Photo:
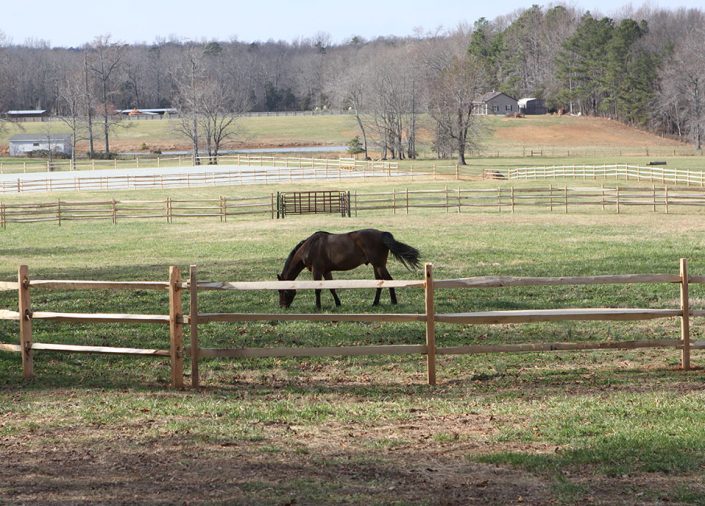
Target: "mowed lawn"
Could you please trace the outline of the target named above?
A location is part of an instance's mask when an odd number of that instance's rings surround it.
[[[0,503],[222,502],[240,504],[548,504],[552,503],[701,504],[705,501],[705,378],[702,369],[679,371],[677,349],[598,352],[439,356],[437,388],[425,385],[425,361],[423,356],[236,360],[204,360],[201,365],[203,389],[176,391],[169,387],[169,360],[35,353],[35,381],[23,383],[19,356],[0,351],[0,454],[4,461]],[[552,276],[678,272],[678,259],[689,257],[691,274],[705,274],[705,224],[698,214],[606,213],[545,214],[414,212],[410,215],[311,216],[272,220],[185,220],[172,224],[148,221],[14,225],[0,231],[0,281],[13,280],[18,264],[28,264],[33,279],[167,280],[168,266],[197,264],[202,281],[273,280],[294,244],[316,230],[343,231],[371,226],[391,231],[396,238],[419,248],[439,279],[483,275]],[[678,285],[600,286],[454,290],[437,293],[437,309],[444,312],[565,307],[678,307]],[[321,323],[272,321],[202,326],[203,347],[304,346],[423,343],[423,324]],[[675,318],[632,323],[572,322],[463,327],[438,325],[438,345],[678,338],[680,322]],[[35,311],[166,313],[167,293],[57,292],[36,290],[31,294]],[[50,324],[38,321],[34,325],[35,342],[167,348],[166,327]],[[384,292],[381,307],[371,308],[372,290],[341,290],[342,308],[335,310],[329,293],[323,293],[324,312],[421,312],[424,297],[419,290],[399,290],[400,304],[392,309]],[[200,297],[201,312],[278,312],[276,292],[209,293]],[[0,321],[0,342],[17,342],[17,323]],[[300,292],[292,311],[313,312],[313,293]],[[701,310],[705,299],[702,285],[691,285],[691,305]],[[16,293],[0,291],[0,309],[16,309]],[[395,278],[420,279],[392,260],[389,269]],[[365,267],[335,277],[370,279],[372,269]],[[703,340],[702,319],[693,319],[692,337]],[[705,354],[694,351],[692,365],[703,367]]]

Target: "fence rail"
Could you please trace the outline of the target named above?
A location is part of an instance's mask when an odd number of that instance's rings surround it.
[[[568,213],[572,211],[594,211],[620,213],[629,208],[641,208],[656,212],[670,213],[676,210],[696,210],[705,207],[705,189],[696,187],[617,186],[613,187],[573,187],[552,185],[542,188],[501,187],[491,188],[448,188],[436,190],[394,190],[390,192],[355,192],[346,197],[345,206],[346,216],[369,212],[388,211],[394,214],[409,214],[418,209],[434,209],[451,213],[484,211],[512,213],[523,210],[531,210]],[[61,224],[70,221],[111,221],[114,225],[128,219],[163,220],[172,224],[175,220],[208,218],[223,221],[240,216],[266,217],[272,219],[283,216],[280,202],[274,192],[266,195],[244,197],[224,196],[208,199],[169,198],[157,200],[116,200],[74,201],[62,200],[35,202],[0,202],[0,228],[6,228],[8,224],[49,223]]]
[[[506,172],[506,177],[511,180],[580,179],[587,180],[612,179],[631,181],[658,182],[664,184],[672,184],[690,186],[705,186],[705,172],[698,170],[671,169],[657,166],[646,167],[622,164],[616,165],[581,165],[538,167],[529,167],[510,169]]]
[[[196,165],[206,168],[214,168],[220,166],[296,168],[301,169],[343,169],[373,172],[398,170],[399,162],[378,160],[374,161],[358,160],[354,158],[337,158],[293,157],[262,155],[250,155],[236,154],[234,155],[220,155],[216,157],[200,156],[195,158],[191,156],[149,156],[129,158],[118,158],[110,160],[82,159],[75,160],[59,159],[50,161],[42,160],[34,160],[0,161],[0,174],[59,172],[78,172],[92,170],[157,168],[190,167]]]
[[[199,360],[204,357],[217,358],[386,355],[419,354],[426,357],[428,384],[436,384],[436,356],[452,354],[654,348],[669,348],[681,350],[680,362],[683,369],[689,369],[691,349],[705,349],[705,342],[690,342],[690,318],[705,316],[705,311],[690,309],[689,284],[705,282],[705,276],[689,276],[687,260],[681,258],[679,274],[626,275],[536,278],[514,277],[486,277],[434,280],[432,264],[426,264],[423,280],[356,280],[263,282],[198,282],[197,267],[191,265],[188,280],[182,281],[180,268],[170,266],[168,282],[122,282],[59,280],[31,280],[27,266],[19,266],[17,282],[2,282],[0,290],[18,290],[18,310],[0,310],[0,320],[19,321],[19,343],[0,343],[0,350],[21,353],[24,378],[34,376],[33,353],[37,351],[114,354],[170,357],[173,386],[184,386],[183,376],[184,356],[190,355],[192,385],[199,386]],[[588,284],[634,284],[639,283],[665,283],[679,285],[680,303],[678,308],[560,308],[452,313],[440,313],[434,308],[438,292],[447,289],[503,288],[513,286],[568,286]],[[245,322],[263,320],[305,321],[314,322],[415,322],[425,324],[424,343],[361,346],[254,348],[220,349],[201,347],[199,343],[199,327],[214,322]],[[385,287],[424,289],[424,311],[417,313],[388,314],[372,313],[353,314],[239,313],[201,313],[198,308],[199,291],[207,290],[354,289]],[[437,346],[435,335],[437,323],[461,325],[547,322],[577,320],[633,321],[680,317],[680,339],[567,343],[533,343],[486,345]],[[168,315],[83,313],[61,313],[33,310],[30,292],[49,289],[93,289],[132,290],[145,288],[169,291]],[[32,324],[43,320],[77,323],[145,323],[169,326],[169,349],[150,349],[46,343],[33,342]],[[189,294],[189,313],[185,315],[182,305],[185,292]],[[184,346],[184,329],[188,325],[191,346]]]

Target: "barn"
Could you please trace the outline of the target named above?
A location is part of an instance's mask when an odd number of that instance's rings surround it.
[[[34,151],[51,151],[55,153],[61,153],[70,156],[72,153],[72,135],[67,133],[49,134],[44,134],[19,134],[14,136],[9,139],[9,152],[10,156],[23,156]]]
[[[518,113],[519,111],[518,103],[516,99],[504,93],[493,91],[486,94],[478,98],[473,101],[473,113],[480,115],[504,115]]]
[[[545,105],[543,100],[538,98],[523,98],[518,101],[518,106],[522,114],[530,115],[545,114],[547,113],[547,109]]]

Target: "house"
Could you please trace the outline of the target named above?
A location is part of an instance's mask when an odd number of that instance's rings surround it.
[[[534,98],[523,98],[518,101],[518,105],[521,113],[527,115],[547,114],[547,109],[542,99]]]
[[[512,97],[505,94],[505,93],[493,91],[494,92],[489,92],[473,101],[473,113],[480,115],[504,115],[518,113],[519,111],[517,100]]]
[[[8,120],[15,121],[43,121],[47,114],[47,110],[11,110],[4,113]]]
[[[70,156],[72,153],[72,138],[71,134],[63,133],[41,133],[37,134],[21,134],[15,135],[9,139],[9,152],[10,156],[22,156],[34,151],[51,151],[55,153],[61,153]]]

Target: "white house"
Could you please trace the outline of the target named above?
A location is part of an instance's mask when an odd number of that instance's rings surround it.
[[[52,151],[56,153],[62,153],[70,156],[72,153],[72,138],[71,134],[61,133],[51,134],[53,133],[45,133],[41,134],[19,134],[14,136],[9,139],[9,152],[10,156],[22,156],[34,151]]]

